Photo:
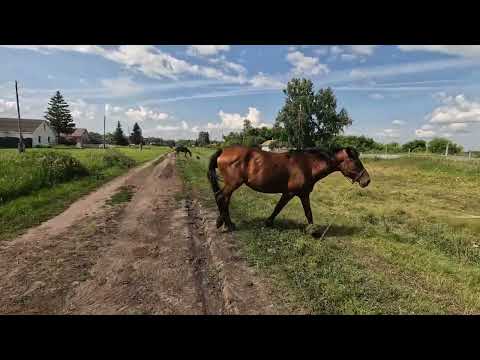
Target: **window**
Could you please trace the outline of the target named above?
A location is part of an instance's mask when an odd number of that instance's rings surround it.
[[[41,144],[41,136],[38,136],[38,143]]]
[[[45,123],[43,123],[44,131],[46,131],[46,127]]]
[[[48,136],[48,142],[50,145],[50,136]]]

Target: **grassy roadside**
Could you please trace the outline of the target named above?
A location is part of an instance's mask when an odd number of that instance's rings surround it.
[[[270,214],[280,196],[257,193],[244,186],[233,195],[231,212],[233,221],[237,224],[238,230],[235,235],[250,265],[268,275],[272,280],[282,300],[294,308],[298,304],[314,313],[341,314],[414,314],[480,313],[480,221],[477,217],[480,213],[478,165],[404,158],[395,160],[364,160],[372,178],[372,183],[366,190],[353,187],[338,174],[334,174],[319,182],[312,194],[312,209],[316,223],[325,227],[334,214],[338,215],[326,238],[321,242],[305,233],[306,223],[300,201],[293,199],[279,216],[273,229],[263,228],[262,223]],[[192,159],[177,158],[177,165],[188,189],[195,191],[199,198],[209,206],[215,206],[206,176],[207,163],[212,150],[194,149]],[[344,205],[339,201],[347,191],[348,195]]]
[[[99,149],[68,149],[64,150],[50,149],[34,149],[35,152],[56,152],[69,154],[80,162],[89,172],[88,176],[74,177],[67,181],[63,181],[49,185],[49,184],[21,195],[0,205],[0,241],[7,240],[13,238],[32,226],[36,226],[63,211],[76,200],[116,177],[128,171],[129,167],[107,158],[102,157],[103,151]],[[155,158],[169,151],[165,146],[142,150],[123,148],[117,149],[127,157],[129,163],[138,165]],[[10,150],[0,150],[0,157],[4,154]]]

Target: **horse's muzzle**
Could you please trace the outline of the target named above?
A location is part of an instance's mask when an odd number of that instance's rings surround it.
[[[358,180],[359,185],[363,188],[367,187],[370,183],[371,180],[369,175],[367,171],[366,170]]]

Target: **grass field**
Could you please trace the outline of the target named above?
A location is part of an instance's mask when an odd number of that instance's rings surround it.
[[[238,229],[235,234],[245,257],[251,265],[271,278],[278,293],[278,300],[287,303],[293,310],[297,307],[319,314],[480,314],[480,166],[478,162],[457,162],[439,159],[417,159],[401,158],[393,160],[364,159],[364,163],[371,175],[372,182],[368,188],[362,189],[346,181],[340,173],[333,174],[319,182],[311,196],[312,208],[315,223],[324,227],[337,215],[326,237],[321,242],[306,233],[306,222],[300,201],[296,198],[287,205],[277,218],[273,229],[263,227],[262,222],[270,215],[280,195],[260,194],[243,185],[232,197],[231,216]],[[178,157],[177,163],[188,189],[195,192],[206,205],[216,208],[206,177],[207,165],[212,149],[193,149],[193,158]]]
[[[27,149],[26,154],[18,155],[15,149],[0,149],[0,241],[12,238],[28,228],[38,224],[58,214],[68,207],[74,201],[115,177],[125,172],[131,167],[155,158],[170,150],[166,147],[152,147],[141,150],[128,148],[115,148],[115,151],[99,149]]]

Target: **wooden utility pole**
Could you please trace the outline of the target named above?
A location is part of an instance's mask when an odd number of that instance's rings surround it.
[[[104,114],[104,125],[103,140],[103,147],[105,150],[106,146],[106,136],[105,132],[106,118],[106,114]]]
[[[20,121],[21,117],[20,112],[19,102],[18,91],[17,81],[15,81],[16,99],[17,108],[18,122],[19,141],[18,145],[18,149],[19,153],[23,153],[25,150],[25,146],[21,130]]]

